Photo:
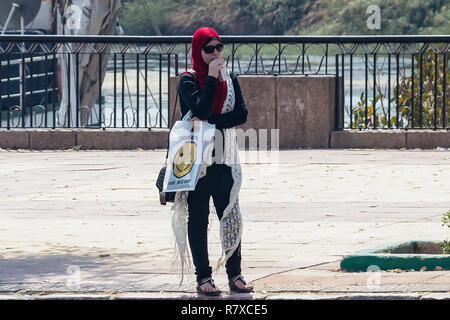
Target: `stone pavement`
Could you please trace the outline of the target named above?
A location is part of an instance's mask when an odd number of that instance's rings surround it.
[[[450,150],[368,150],[305,149],[281,151],[274,165],[264,164],[264,154],[253,151],[241,151],[243,182],[240,194],[240,205],[244,216],[243,255],[243,276],[256,284],[256,293],[249,295],[229,295],[224,268],[213,274],[216,283],[225,292],[222,299],[450,299],[450,271],[400,272],[396,270],[372,273],[366,272],[352,273],[339,271],[339,262],[344,255],[371,248],[412,240],[442,240],[449,236],[440,219],[450,208]],[[179,276],[169,268],[173,251],[170,224],[170,206],[160,206],[154,181],[165,157],[165,150],[142,151],[48,151],[0,150],[0,295],[0,299],[37,299],[60,298],[105,299],[196,299],[194,277],[190,277],[179,287]],[[209,237],[211,265],[215,265],[220,253],[217,217],[210,215],[211,228]]]

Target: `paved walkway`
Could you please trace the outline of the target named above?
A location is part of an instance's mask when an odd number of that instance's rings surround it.
[[[255,162],[256,152],[240,152],[244,176],[240,196],[241,209],[244,215],[243,258],[243,275],[257,285],[254,295],[235,295],[230,298],[256,299],[385,298],[450,298],[450,271],[351,273],[339,271],[339,261],[344,255],[371,248],[411,240],[442,240],[449,236],[439,219],[450,209],[450,150],[282,150],[274,166]],[[194,277],[190,277],[182,286],[178,285],[179,277],[169,269],[173,251],[170,224],[169,206],[160,206],[154,182],[165,155],[164,150],[146,151],[16,151],[0,150],[0,298],[24,298],[73,297],[107,299],[134,298],[196,298]],[[215,265],[220,253],[217,218],[211,215],[210,246],[210,262]],[[229,299],[225,272],[222,268],[213,277]]]

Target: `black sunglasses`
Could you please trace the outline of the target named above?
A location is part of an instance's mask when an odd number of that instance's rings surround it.
[[[203,49],[206,52],[204,53],[210,54],[214,52],[214,49],[217,49],[218,52],[221,52],[223,50],[224,46],[222,43],[218,43],[216,46],[208,45],[209,46],[204,46]]]

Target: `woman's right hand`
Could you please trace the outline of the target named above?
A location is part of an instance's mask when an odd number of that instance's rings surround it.
[[[224,68],[225,68],[224,61],[223,59],[217,58],[216,58],[209,63],[209,70],[208,75],[218,78],[219,74],[219,71]]]
[[[189,120],[192,121],[193,125],[193,129],[194,131],[198,131],[200,128],[200,122],[203,120],[198,119],[200,118],[194,117]]]

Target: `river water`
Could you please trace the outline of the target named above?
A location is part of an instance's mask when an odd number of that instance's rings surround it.
[[[158,60],[148,60],[147,76],[148,82],[145,88],[145,65],[142,58],[139,64],[139,81],[137,77],[136,59],[127,59],[125,63],[124,89],[122,98],[122,67],[119,59],[116,66],[116,92],[114,88],[114,65],[111,58],[102,88],[102,127],[124,127],[129,128],[134,127],[167,127],[168,111],[168,81],[167,62],[163,61],[160,73]],[[335,57],[328,57],[328,67],[325,66],[325,57],[319,56],[307,56],[302,65],[302,60],[297,60],[297,55],[286,59],[281,65],[281,74],[295,73],[300,75],[303,71],[307,74],[335,74]],[[361,94],[365,89],[365,63],[363,58],[354,56],[353,60],[352,80],[350,84],[350,65],[348,57],[346,57],[344,71],[345,105],[349,109],[350,99],[354,108],[360,99]],[[387,64],[387,57],[377,57],[377,85],[385,96],[378,104],[379,109],[382,105],[387,106],[387,87],[388,83]],[[235,63],[235,73],[254,73],[254,62],[243,59]],[[264,70],[267,74],[273,72],[278,73],[278,62],[273,63],[273,59],[263,58],[264,68],[259,60],[258,72]],[[373,99],[373,61],[369,60],[369,69],[367,85],[369,94],[369,100]],[[393,89],[395,84],[396,74],[396,68],[395,59],[391,60],[391,97],[394,97]],[[21,126],[21,122],[17,112],[11,114],[10,127]],[[96,125],[98,121],[98,103],[92,109],[90,123]],[[34,115],[34,126],[44,126],[44,113]],[[401,71],[410,76],[410,61],[406,60],[401,63]],[[46,114],[49,127],[53,122],[53,110]],[[1,127],[7,127],[5,110],[2,115]],[[183,59],[179,59],[179,72],[184,70]],[[345,121],[349,122],[348,110],[345,115]],[[175,74],[174,66],[171,66],[171,76]],[[350,98],[350,85],[352,85],[352,97]],[[231,71],[231,63],[229,62],[228,67]],[[27,117],[26,126],[30,125]],[[342,65],[339,72],[342,76]],[[171,97],[172,104],[175,97]],[[147,90],[147,99],[144,95]],[[396,110],[392,104],[392,110]]]

